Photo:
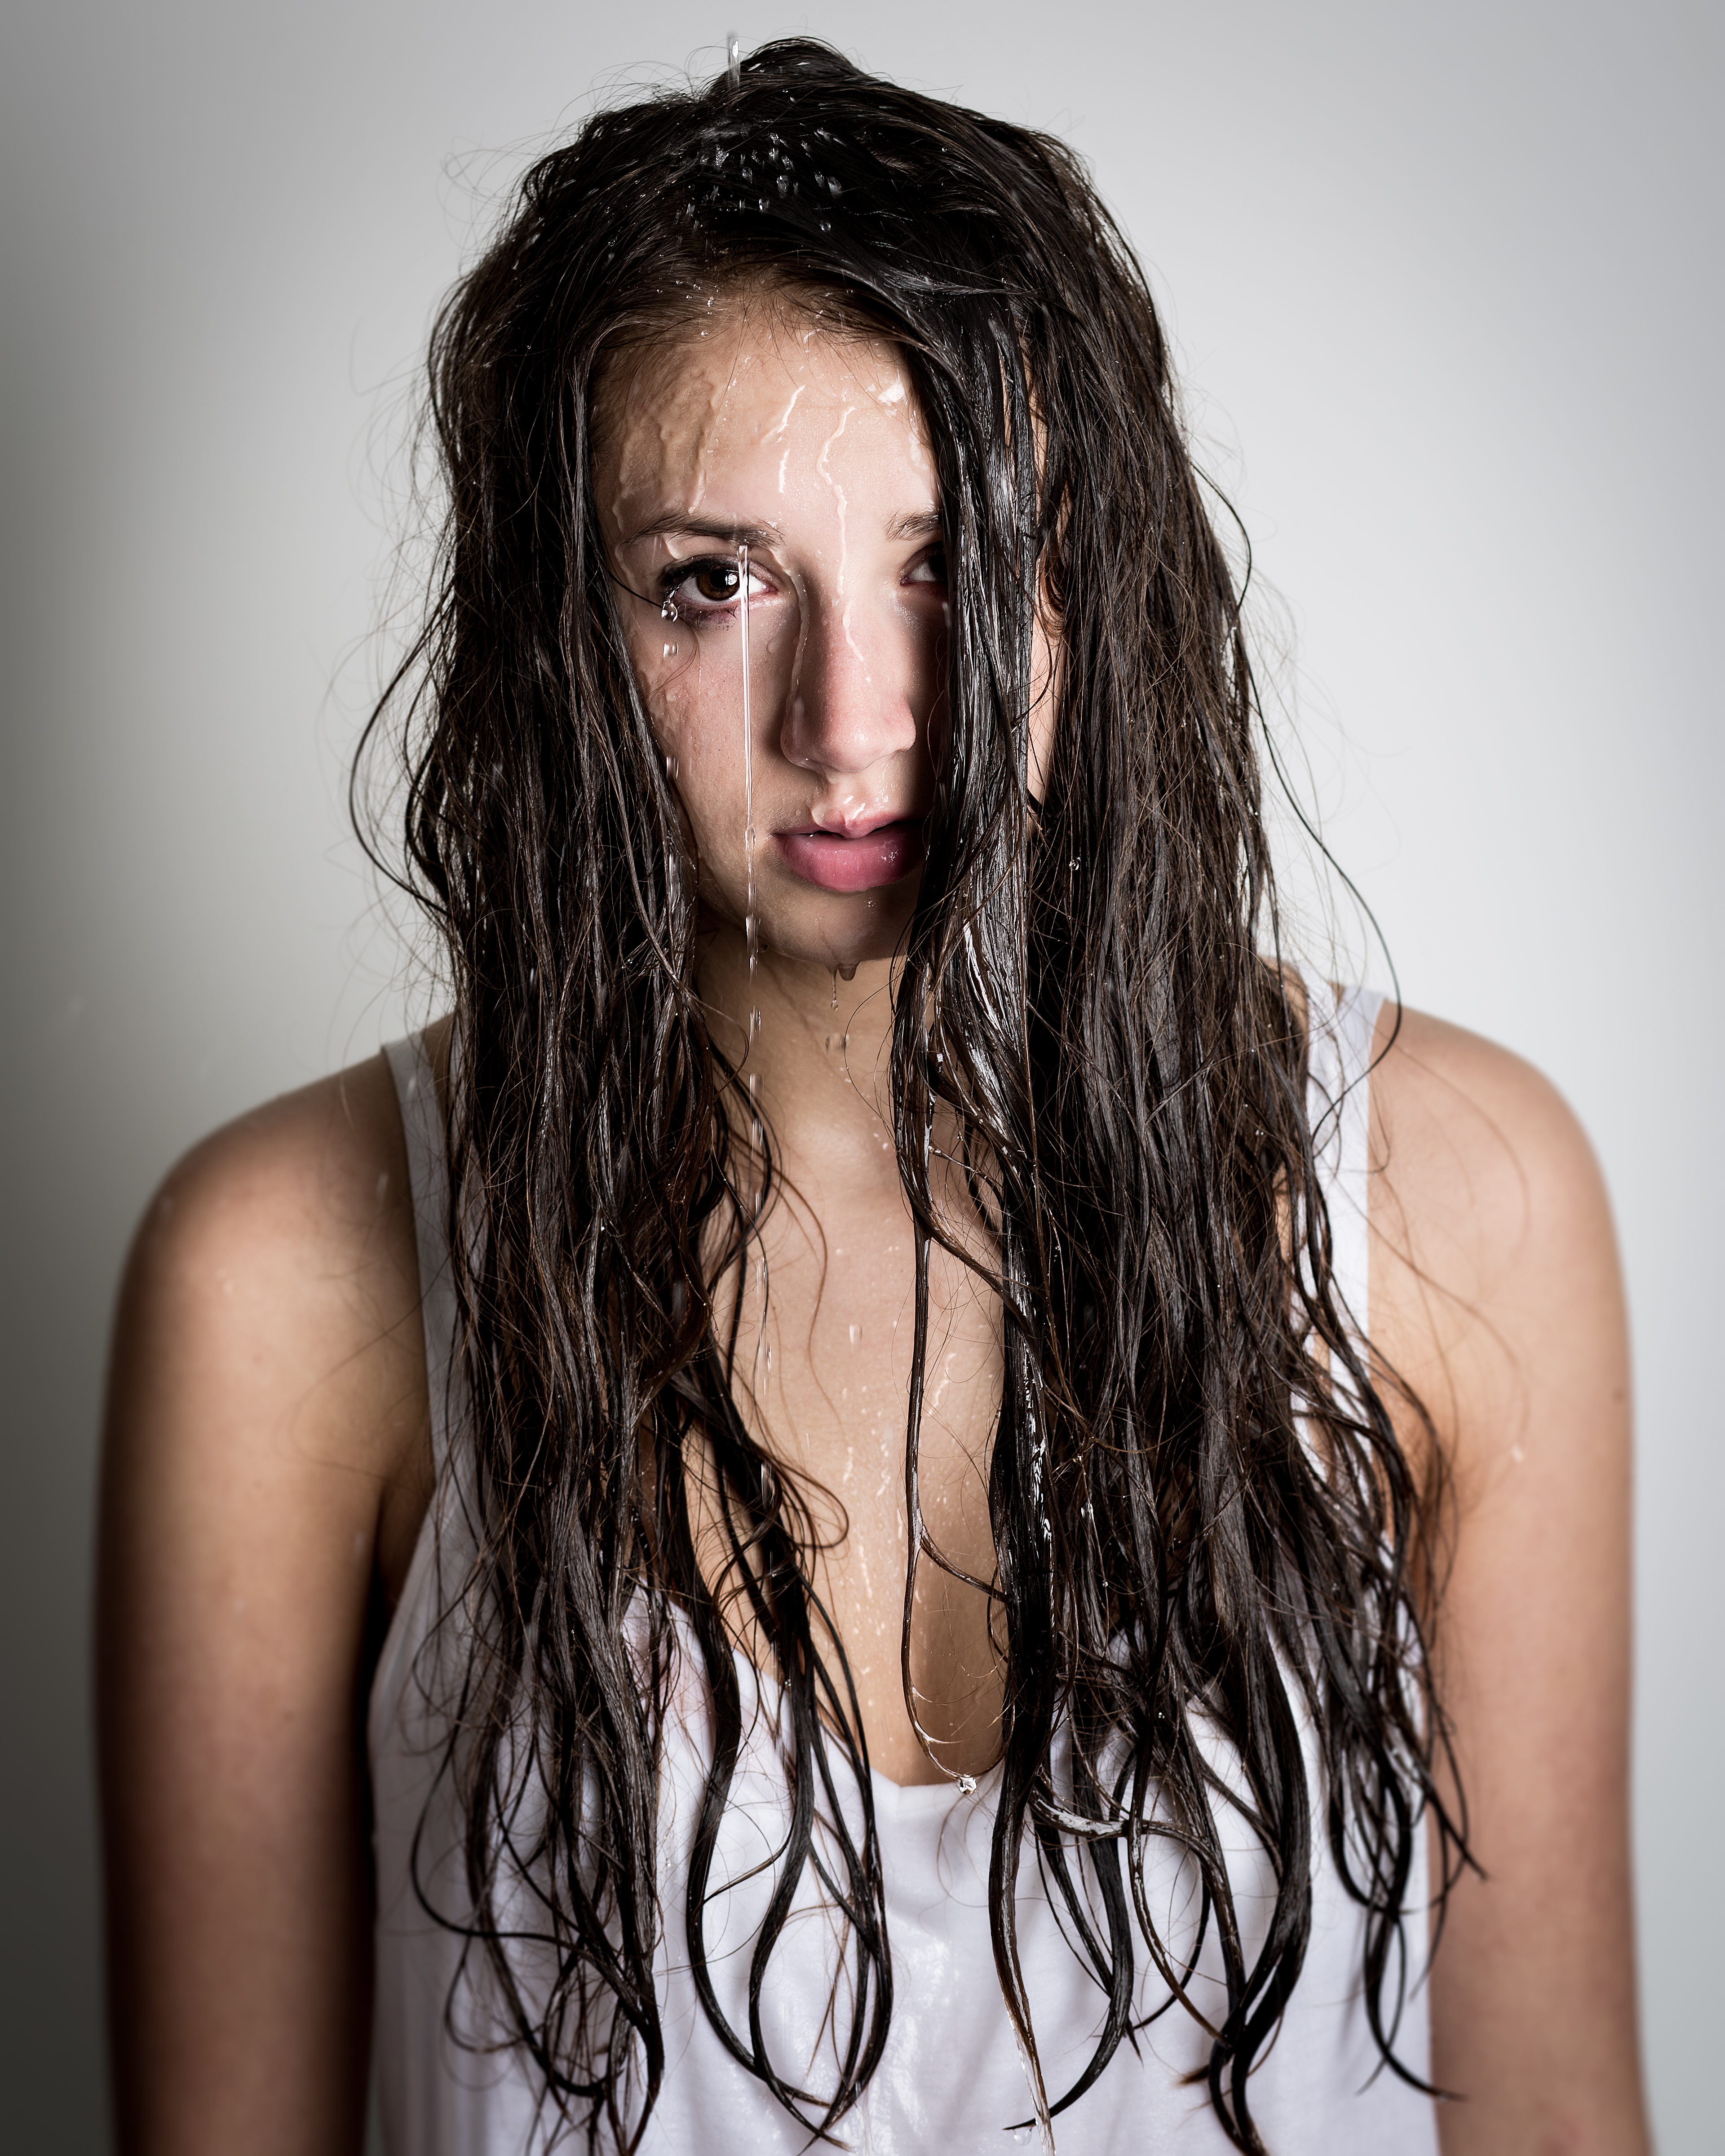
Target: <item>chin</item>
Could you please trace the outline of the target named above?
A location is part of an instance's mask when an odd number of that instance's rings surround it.
[[[828,974],[838,969],[848,974],[860,967],[888,963],[899,953],[902,937],[896,934],[889,937],[843,939],[798,939],[779,943],[763,937],[762,949],[771,949],[775,957],[815,968]]]
[[[887,962],[899,954],[914,908],[916,886],[912,880],[908,889],[902,885],[886,886],[876,892],[848,897],[835,911],[842,918],[821,923],[821,929],[798,941],[817,953],[813,962],[829,968]]]

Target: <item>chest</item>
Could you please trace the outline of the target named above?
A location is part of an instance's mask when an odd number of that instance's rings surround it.
[[[768,1214],[747,1271],[732,1288],[738,1329],[733,1394],[757,1440],[794,1476],[813,1524],[814,1585],[836,1622],[857,1691],[873,1763],[894,1782],[916,1783],[986,1770],[997,1752],[1001,1664],[988,1594],[971,1582],[992,1582],[995,1563],[988,1502],[988,1457],[1000,1398],[1002,1363],[998,1300],[970,1265],[937,1245],[930,1252],[927,1329],[918,1451],[918,1507],[928,1544],[917,1560],[908,1629],[911,1682],[932,1765],[905,1702],[906,1589],[913,1542],[905,1456],[916,1338],[916,1235],[898,1187],[819,1206],[801,1177]]]

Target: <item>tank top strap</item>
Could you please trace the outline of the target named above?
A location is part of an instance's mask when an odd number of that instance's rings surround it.
[[[1364,1337],[1369,1324],[1368,1206],[1370,1179],[1369,1082],[1375,1025],[1384,999],[1380,991],[1353,987],[1337,992],[1326,980],[1302,969],[1310,1014],[1307,1090],[1307,1109],[1319,1178],[1329,1216],[1332,1276],[1337,1296],[1355,1333]]]
[[[457,1310],[450,1265],[450,1204],[445,1121],[434,1070],[421,1034],[384,1048],[395,1081],[406,1146],[414,1211],[434,1468],[440,1479],[449,1456],[455,1374],[454,1348]]]

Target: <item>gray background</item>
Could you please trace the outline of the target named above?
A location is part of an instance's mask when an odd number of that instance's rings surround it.
[[[1719,1005],[1713,957],[1721,711],[1710,638],[1719,588],[1719,13],[1702,4],[1496,4],[906,5],[805,18],[870,64],[1068,136],[1089,158],[1165,295],[1206,458],[1243,511],[1273,603],[1266,613],[1327,834],[1378,911],[1409,998],[1512,1043],[1556,1076],[1595,1134],[1617,1201],[1637,1336],[1640,1406],[1637,1816],[1647,2043],[1657,2124],[1667,2153],[1711,2147],[1725,1895],[1714,1820],[1722,1767],[1715,1614],[1723,1475],[1717,1394]],[[86,1683],[89,1513],[104,1327],[128,1224],[177,1150],[245,1104],[372,1050],[413,999],[341,816],[342,769],[377,661],[368,639],[400,502],[402,416],[432,305],[528,151],[600,91],[788,27],[768,13],[526,4],[74,5],[11,9],[0,56],[4,605],[5,1289],[6,1944],[3,2138],[20,2151],[93,2152],[103,2140]],[[1386,978],[1343,914],[1352,964]]]

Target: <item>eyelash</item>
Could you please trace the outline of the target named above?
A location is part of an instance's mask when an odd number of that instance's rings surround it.
[[[691,623],[733,619],[737,610],[737,594],[724,601],[685,602],[676,595],[703,572],[712,570],[736,578],[737,566],[735,555],[728,554],[685,558],[666,565],[658,578],[660,608],[675,610],[670,617]],[[945,546],[933,546],[912,565],[912,572],[937,561],[942,565],[940,576],[921,581],[944,583]],[[751,565],[750,581],[756,587],[757,573]],[[768,593],[773,588],[763,577],[758,582]],[[757,586],[757,598],[766,594]]]
[[[675,595],[705,571],[715,571],[737,579],[737,562],[734,554],[686,558],[667,565],[660,575],[659,586],[662,609],[675,607],[675,618],[689,622],[732,618],[737,611],[737,593],[725,601],[682,602]],[[750,581],[752,587],[757,586],[757,572],[751,567]]]

